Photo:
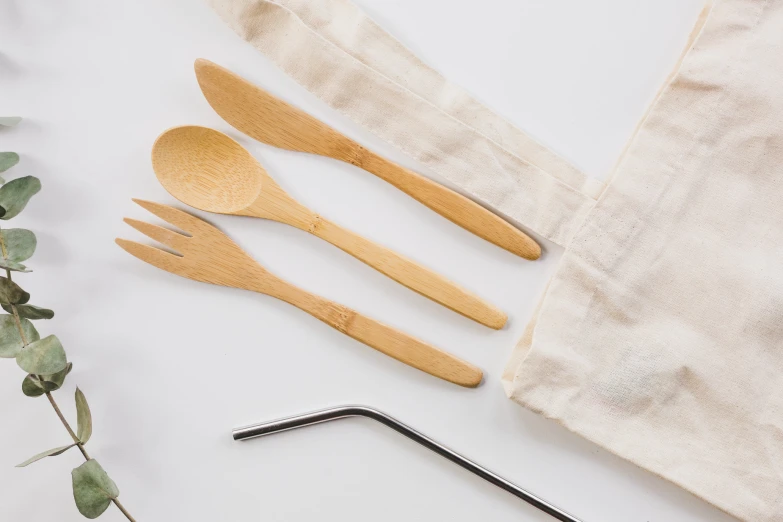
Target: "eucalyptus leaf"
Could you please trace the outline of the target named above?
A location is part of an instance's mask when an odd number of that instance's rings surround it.
[[[43,381],[44,389],[47,391],[54,391],[60,388],[64,382],[67,375],[71,372],[73,365],[69,361],[64,369],[54,374],[48,375],[43,375],[39,376]]]
[[[22,349],[24,344],[19,332],[16,322],[13,316],[4,314],[0,316],[0,357],[7,358],[15,358]],[[22,318],[20,322],[26,341],[30,343],[40,340],[38,332],[30,321]]]
[[[20,272],[30,272],[30,270],[20,262],[30,258],[33,254],[37,245],[37,241],[33,232],[25,229],[10,229],[6,230],[0,230],[0,237],[3,243],[2,257],[0,257],[0,268]]]
[[[55,456],[59,455],[63,453],[77,444],[73,443],[72,444],[51,449],[44,452],[40,453],[21,463],[16,466],[21,468],[33,463],[46,457]]]
[[[21,262],[27,260],[34,254],[37,244],[37,240],[35,235],[32,231],[24,229],[7,229],[0,232],[5,249],[5,253],[4,258],[13,262]]]
[[[48,375],[36,375],[28,374],[23,381],[22,386],[22,390],[25,395],[31,397],[37,397],[47,392],[55,391],[61,388],[67,375],[71,372],[73,365],[69,362],[63,370],[54,374]]]
[[[74,498],[79,512],[88,519],[94,519],[101,515],[108,507],[111,501],[119,496],[119,489],[95,459],[90,459],[72,471],[72,478]]]
[[[85,396],[77,386],[75,394],[75,398],[77,413],[77,438],[84,444],[86,444],[90,438],[92,433],[92,421],[90,409]]]
[[[22,211],[32,196],[36,194],[41,189],[41,184],[37,177],[30,176],[20,177],[5,184],[0,187],[0,219],[6,220],[14,217]]]
[[[34,375],[28,374],[24,379],[22,383],[22,391],[25,396],[32,397],[38,397],[42,395],[46,392],[39,380]]]
[[[0,173],[4,172],[19,163],[20,158],[18,154],[14,152],[0,152]]]
[[[54,316],[54,312],[51,310],[27,304],[17,304],[16,306],[17,312],[21,318],[24,318],[32,320],[46,319],[50,319]],[[13,313],[11,305],[5,304],[1,304],[2,308],[9,313]]]
[[[22,119],[21,117],[0,117],[0,126],[12,127],[18,124]]]
[[[30,295],[22,289],[13,281],[5,277],[0,277],[0,303],[9,304],[21,304],[29,301]]]
[[[28,273],[33,271],[22,264],[17,262],[9,261],[0,259],[0,269],[2,269],[24,273]]]
[[[59,372],[67,367],[66,354],[58,338],[53,335],[51,335],[30,344],[19,353],[16,358],[17,364],[24,370],[29,373],[36,375],[51,375]]]

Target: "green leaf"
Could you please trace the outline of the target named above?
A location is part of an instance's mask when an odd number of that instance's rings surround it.
[[[25,176],[11,181],[0,187],[0,219],[6,220],[14,217],[22,211],[32,196],[40,190],[41,184],[37,177],[29,176]]]
[[[24,273],[28,273],[33,271],[29,269],[24,265],[20,263],[0,259],[0,269],[4,269]]]
[[[33,254],[37,245],[37,241],[33,232],[23,229],[9,229],[7,230],[0,230],[0,238],[2,238],[4,248],[4,254],[0,259],[0,268],[21,272],[31,272],[20,262],[30,258]]]
[[[4,314],[0,316],[0,357],[7,358],[15,358],[22,349],[24,345],[15,320],[13,316]],[[39,334],[31,322],[25,319],[21,319],[22,330],[28,343],[40,340]]]
[[[21,468],[33,463],[46,457],[55,456],[59,455],[63,453],[77,444],[73,443],[72,444],[51,449],[44,452],[40,453],[21,463],[16,466]]]
[[[12,127],[18,124],[22,119],[21,117],[0,117],[0,126]]]
[[[73,364],[69,362],[64,370],[51,375],[39,376],[28,374],[23,381],[22,386],[22,390],[25,395],[31,397],[37,397],[47,392],[55,391],[61,387],[66,377],[72,369]]]
[[[56,336],[51,335],[30,344],[19,353],[16,358],[17,364],[24,370],[29,373],[37,375],[51,375],[59,372],[67,367],[66,355],[64,349]]]
[[[86,444],[90,438],[92,433],[92,421],[90,409],[84,395],[77,386],[75,394],[75,398],[77,413],[77,436],[82,443]]]
[[[111,501],[119,496],[119,489],[95,459],[90,459],[72,471],[72,478],[74,498],[79,512],[87,518],[94,519],[101,515],[108,507]]]
[[[21,304],[29,302],[30,295],[22,289],[13,281],[5,277],[0,277],[0,303],[9,304]]]
[[[14,152],[0,152],[0,173],[4,172],[14,166],[18,163],[20,159],[18,154]]]
[[[6,253],[4,257],[9,261],[20,262],[27,260],[34,254],[37,244],[37,240],[35,235],[32,231],[24,229],[7,229],[0,231],[2,238]]]
[[[64,369],[56,373],[48,375],[39,375],[43,379],[42,383],[45,391],[55,391],[61,387],[67,375],[71,372],[73,365],[69,362]]]
[[[22,390],[24,395],[30,397],[38,397],[44,394],[45,392],[40,383],[36,377],[30,374],[28,374],[24,379],[22,383]]]
[[[51,310],[27,304],[16,304],[17,312],[21,318],[24,318],[32,320],[45,319],[50,319],[54,316],[54,312]],[[13,313],[10,305],[6,304],[1,304],[2,308],[9,313]]]

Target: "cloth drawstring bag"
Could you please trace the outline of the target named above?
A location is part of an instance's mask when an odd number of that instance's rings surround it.
[[[462,189],[473,198],[566,249],[564,255],[504,373],[503,383],[509,397],[621,456],[677,484],[740,519],[755,522],[783,522],[783,30],[783,2],[776,0],[717,0],[707,5],[695,28],[687,50],[641,122],[606,186],[588,177],[434,71],[347,0],[208,0],[221,17],[239,34],[317,97]]]

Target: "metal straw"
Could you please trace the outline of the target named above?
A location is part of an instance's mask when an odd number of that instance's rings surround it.
[[[339,419],[360,416],[374,420],[388,427],[427,448],[496,486],[508,492],[562,522],[582,522],[575,517],[490,471],[382,412],[366,406],[341,406],[235,429],[232,431],[234,440],[245,440]]]

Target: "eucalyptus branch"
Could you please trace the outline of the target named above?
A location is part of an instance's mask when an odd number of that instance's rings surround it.
[[[119,489],[95,459],[90,457],[85,447],[92,434],[92,416],[84,394],[77,386],[75,396],[78,424],[75,431],[63,414],[52,393],[61,387],[72,368],[60,341],[53,334],[42,339],[31,321],[52,318],[54,311],[27,304],[31,296],[13,281],[12,272],[30,272],[22,263],[32,256],[38,243],[32,231],[21,229],[0,229],[0,266],[5,272],[5,277],[0,277],[0,305],[9,314],[0,314],[0,357],[16,359],[17,364],[28,373],[22,383],[22,392],[29,397],[46,396],[50,404],[71,438],[72,443],[37,454],[17,466],[24,467],[46,457],[57,456],[76,446],[85,459],[84,463],[72,471],[74,499],[81,514],[88,518],[98,518],[112,502],[129,521],[136,522],[118,499]],[[11,219],[24,209],[29,199],[40,190],[40,181],[31,175],[6,182],[0,178],[0,221]],[[0,152],[0,173],[19,163],[19,155],[8,152]],[[0,118],[0,126],[12,126],[19,122],[19,118]]]
[[[76,435],[68,422],[65,418],[50,391],[45,393],[45,394],[55,412],[76,445],[80,450],[86,461],[91,459],[83,445]]]

